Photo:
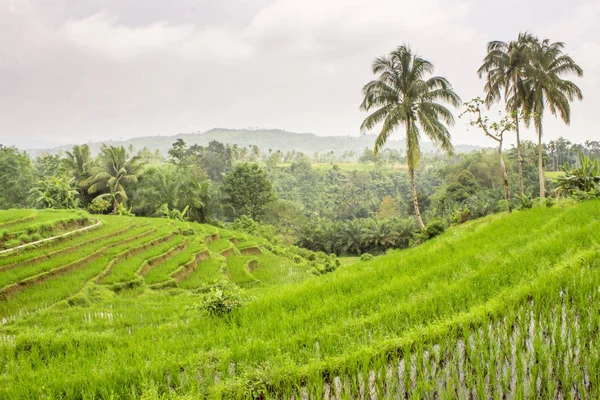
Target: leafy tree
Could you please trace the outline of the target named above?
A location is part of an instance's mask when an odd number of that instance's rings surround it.
[[[434,66],[428,61],[416,55],[406,46],[400,46],[388,55],[376,59],[372,66],[373,74],[379,74],[378,79],[371,81],[363,87],[364,99],[360,108],[365,111],[375,110],[362,122],[361,129],[363,133],[382,123],[382,127],[375,142],[375,153],[384,146],[389,136],[401,125],[405,127],[408,171],[411,183],[416,218],[421,229],[425,227],[420,213],[414,174],[421,156],[419,141],[420,129],[436,144],[449,153],[453,150],[447,125],[452,125],[454,121],[453,114],[440,102],[447,102],[457,107],[462,103],[446,78],[436,76],[427,78],[434,71]]]
[[[30,191],[30,195],[28,199],[29,204],[35,208],[71,209],[79,208],[79,193],[75,187],[75,179],[62,174],[62,176],[54,176],[38,181]]]
[[[537,130],[538,142],[538,167],[540,190],[540,197],[545,198],[545,183],[542,140],[543,130],[542,120],[546,106],[554,116],[559,115],[566,125],[570,123],[570,102],[576,98],[580,100],[583,98],[580,88],[572,82],[561,77],[565,74],[573,74],[579,77],[583,76],[583,70],[576,64],[572,58],[563,52],[564,42],[551,42],[548,38],[540,42],[536,40],[532,45],[532,60],[533,68],[529,69],[524,84],[527,97],[524,105],[529,117],[526,121],[527,125],[532,119]]]
[[[87,191],[91,194],[106,191],[98,196],[99,197],[110,199],[113,204],[113,212],[116,214],[121,203],[127,201],[128,197],[126,191],[126,186],[137,183],[143,165],[139,157],[135,156],[131,157],[126,149],[122,147],[103,145],[96,164],[90,171],[93,183]]]
[[[223,181],[222,191],[224,195],[224,201],[227,206],[226,211],[231,217],[236,218],[242,215],[246,215],[255,220],[263,214],[266,205],[277,198],[266,173],[259,165],[252,163],[241,163],[236,165],[232,171],[227,175]]]
[[[482,115],[481,106],[484,102],[479,98],[475,98],[466,104],[466,111],[462,114],[471,113],[476,116],[470,122],[471,126],[476,126],[483,130],[486,136],[494,140],[498,143],[497,151],[502,175],[507,212],[511,213],[511,200],[509,178],[502,151],[503,142],[505,133],[513,130],[514,126],[510,118],[506,116],[497,122],[490,122],[488,117]]]
[[[387,195],[382,201],[379,208],[378,214],[377,214],[379,218],[384,219],[391,218],[399,215],[400,210],[400,206],[397,200],[391,196]]]
[[[519,170],[521,197],[524,193],[523,161],[520,145],[519,112],[526,97],[524,82],[530,69],[532,46],[536,39],[529,33],[519,33],[517,40],[509,42],[495,41],[489,42],[487,46],[487,53],[478,72],[480,78],[486,75],[485,94],[485,101],[489,105],[499,101],[503,95],[507,110],[514,119]]]
[[[0,144],[0,209],[17,208],[26,206],[30,188],[32,187],[34,179],[34,170],[31,161],[27,155],[12,147],[5,147]]]

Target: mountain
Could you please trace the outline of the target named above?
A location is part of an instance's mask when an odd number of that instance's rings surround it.
[[[139,137],[121,141],[88,142],[93,154],[97,154],[102,144],[119,145],[127,147],[132,146],[137,150],[147,147],[150,151],[160,150],[165,156],[175,140],[182,139],[189,145],[197,144],[204,146],[214,140],[224,143],[246,147],[255,145],[264,150],[280,151],[285,152],[295,150],[310,155],[316,152],[320,153],[334,151],[337,155],[347,151],[362,152],[365,147],[373,147],[375,135],[357,136],[319,136],[309,133],[296,133],[275,129],[254,130],[250,129],[234,129],[216,128],[203,133],[186,133],[169,136],[155,136]],[[33,157],[45,152],[53,154],[71,149],[72,145],[58,146],[60,147],[27,149]],[[397,150],[404,150],[404,140],[390,140],[386,147]],[[480,149],[482,147],[467,145],[456,145],[457,152],[468,152]],[[430,142],[423,142],[421,148],[425,152],[430,152],[435,149]]]

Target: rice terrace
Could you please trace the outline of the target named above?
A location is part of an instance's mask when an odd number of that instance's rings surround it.
[[[599,367],[600,290],[600,201],[547,209],[540,208],[490,217],[462,225],[420,246],[357,263],[320,276],[308,272],[320,261],[303,250],[277,247],[255,237],[201,224],[116,216],[100,216],[98,227],[1,255],[0,261],[0,366],[0,398],[131,398],[167,395],[176,398],[417,398],[490,397],[595,398],[600,392]],[[4,238],[31,236],[41,229],[62,232],[70,220],[82,226],[94,224],[94,217],[85,222],[83,213],[51,211],[0,211]],[[201,312],[197,307],[202,285],[221,277],[242,286],[250,302],[225,317]]]

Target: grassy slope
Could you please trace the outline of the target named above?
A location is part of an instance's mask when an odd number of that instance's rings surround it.
[[[578,351],[585,352],[574,365],[595,369],[600,359],[598,345],[585,346],[600,325],[597,313],[587,314],[590,302],[598,304],[600,277],[598,267],[600,219],[600,202],[586,202],[570,208],[537,209],[496,216],[461,226],[419,247],[343,267],[332,274],[300,283],[252,289],[253,302],[226,319],[205,316],[190,308],[198,301],[194,293],[142,291],[118,296],[104,288],[94,288],[93,301],[85,307],[58,306],[11,322],[0,329],[0,360],[0,397],[39,396],[72,397],[84,392],[105,397],[109,394],[134,398],[150,386],[162,392],[211,394],[223,398],[243,397],[269,388],[270,392],[289,393],[303,390],[315,396],[323,395],[323,377],[339,375],[346,378],[348,397],[355,397],[360,390],[360,378],[381,370],[384,377],[397,358],[413,357],[413,364],[430,367],[418,368],[400,389],[418,398],[431,388],[427,376],[438,376],[423,359],[441,351],[447,365],[462,342],[481,347],[463,364],[471,380],[457,382],[454,373],[440,391],[452,394],[471,386],[473,391],[497,384],[482,378],[486,368],[494,368],[493,335],[478,327],[498,323],[497,332],[507,332],[505,326],[516,332],[527,332],[531,326],[523,322],[533,309],[532,318],[555,335],[553,345],[546,349],[543,334],[537,342],[538,356],[547,351],[546,363],[557,364],[550,377],[545,371],[523,373],[517,363],[509,364],[523,380],[540,378],[543,384],[538,393],[551,393],[547,385],[559,378],[563,385],[577,381],[578,374],[564,372],[557,363],[570,358],[561,342],[561,322],[555,323],[561,291],[571,295],[564,315],[578,315],[580,323],[565,326],[580,326],[568,343],[585,343]],[[372,378],[373,389],[383,393],[391,387]],[[511,349],[511,333],[499,334],[498,340]],[[499,385],[509,382],[508,392],[513,377],[501,375]],[[598,376],[593,375],[589,387],[598,389]],[[45,386],[33,387],[35,381],[45,381]],[[440,347],[423,350],[433,342]]]

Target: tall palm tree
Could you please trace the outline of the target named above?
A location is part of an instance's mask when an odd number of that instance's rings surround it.
[[[445,102],[457,107],[462,103],[459,96],[455,93],[447,79],[437,76],[430,77],[434,69],[432,63],[414,54],[409,47],[402,45],[387,55],[375,59],[372,65],[372,71],[379,77],[363,86],[364,99],[360,107],[364,111],[376,110],[365,118],[361,126],[361,131],[365,133],[381,123],[382,127],[375,142],[374,150],[375,154],[384,146],[389,136],[400,126],[405,127],[407,161],[413,196],[413,201],[417,220],[421,229],[425,229],[419,209],[414,173],[420,159],[420,147],[419,142],[421,130],[436,144],[449,153],[454,151],[447,126],[454,124],[454,118],[451,112],[440,103]]]
[[[506,109],[514,117],[516,136],[516,144],[520,181],[520,194],[524,196],[523,159],[520,143],[519,114],[526,96],[523,83],[530,67],[532,44],[537,40],[531,33],[519,33],[517,40],[508,43],[500,41],[489,42],[487,46],[487,53],[478,72],[480,78],[486,75],[485,94],[485,100],[489,106],[504,97]]]
[[[89,187],[88,192],[92,194],[102,191],[108,191],[96,197],[109,198],[113,203],[113,212],[117,213],[119,204],[127,200],[127,194],[124,185],[136,183],[143,164],[142,160],[138,156],[130,157],[128,152],[124,147],[120,147],[103,145],[96,164],[90,171],[94,183]]]
[[[75,145],[71,151],[67,151],[65,158],[61,159],[61,167],[68,175],[74,179],[74,183],[82,199],[86,196],[90,184],[89,180],[90,176],[90,172],[93,162],[90,149],[88,145]]]
[[[541,199],[545,197],[545,181],[543,167],[543,153],[542,142],[543,128],[542,121],[545,109],[548,108],[553,115],[559,115],[566,125],[570,123],[570,102],[576,98],[580,100],[583,98],[580,88],[572,82],[561,77],[565,74],[574,74],[579,77],[583,76],[583,70],[576,64],[572,58],[563,52],[564,42],[552,42],[548,39],[534,42],[532,57],[532,65],[524,82],[525,89],[527,96],[524,106],[526,111],[526,124],[529,125],[532,119],[537,130],[540,195]]]

